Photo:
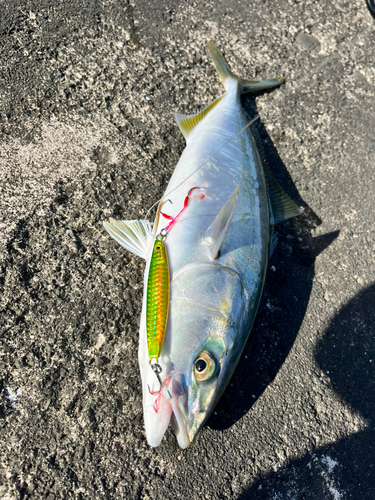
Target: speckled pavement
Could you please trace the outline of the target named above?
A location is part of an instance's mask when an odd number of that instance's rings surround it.
[[[363,0],[331,1],[294,0],[210,1],[112,1],[1,0],[0,11],[0,499],[132,499],[373,500],[375,488],[375,306],[374,204],[375,178],[375,22]],[[147,447],[143,425],[140,380],[137,361],[138,329],[143,289],[144,262],[114,244],[101,226],[107,218],[139,219],[162,194],[185,145],[172,113],[196,113],[224,91],[207,54],[206,39],[212,37],[236,73],[246,77],[286,76],[283,87],[255,98],[243,98],[248,115],[259,112],[258,129],[276,178],[293,199],[306,209],[301,217],[278,226],[279,244],[271,260],[266,285],[255,326],[230,385],[201,433],[187,450],[180,450],[170,429],[158,449]]]

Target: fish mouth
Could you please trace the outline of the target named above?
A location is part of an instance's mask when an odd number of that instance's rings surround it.
[[[184,374],[181,374],[178,379],[172,379],[172,392],[173,396],[171,401],[172,409],[171,423],[179,445],[183,449],[187,448],[194,439],[203,424],[205,420],[206,414],[205,412],[196,412],[194,407],[189,402],[189,385]]]
[[[171,424],[177,439],[180,448],[184,449],[188,447],[193,440],[205,420],[205,415],[201,414],[190,416],[188,403],[189,399],[188,390],[188,385],[184,374],[180,374],[164,381],[164,385],[157,394],[151,394],[148,388],[144,392],[144,419],[147,442],[152,447],[156,447],[160,445],[169,424]]]
[[[204,423],[206,419],[206,414],[202,413],[197,416],[193,419],[189,419],[183,420],[176,418],[179,416],[180,408],[177,402],[173,407],[173,412],[171,420],[171,423],[177,439],[180,448],[184,449],[188,447],[198,433],[200,429]]]

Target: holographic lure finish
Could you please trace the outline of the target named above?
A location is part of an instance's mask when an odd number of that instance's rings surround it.
[[[147,338],[148,352],[150,363],[154,358],[157,364],[163,342],[168,319],[170,288],[170,280],[168,260],[166,248],[161,239],[156,238],[153,249],[150,265],[147,287],[147,310],[146,314],[147,328]]]

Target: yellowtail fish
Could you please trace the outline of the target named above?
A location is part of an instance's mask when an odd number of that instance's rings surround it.
[[[248,80],[235,76],[213,42],[209,39],[208,48],[216,69],[227,91],[201,112],[190,116],[176,114],[176,120],[186,140],[186,147],[170,180],[161,204],[171,201],[168,206],[170,222],[168,226],[159,207],[153,228],[148,220],[105,222],[104,226],[111,236],[125,248],[146,260],[145,289],[140,327],[139,360],[142,381],[144,418],[147,441],[153,448],[159,445],[171,421],[180,447],[185,448],[190,444],[212,411],[228,383],[238,362],[254,321],[262,292],[269,257],[274,245],[273,226],[301,212],[275,181],[260,153],[241,104],[241,94],[280,86],[284,79]],[[155,272],[155,251],[161,239],[165,259]]]

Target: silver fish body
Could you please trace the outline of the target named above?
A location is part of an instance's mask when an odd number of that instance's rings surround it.
[[[233,75],[213,43],[209,41],[209,48],[216,67],[225,84],[226,93],[206,110],[194,117],[175,116],[187,140],[187,145],[170,180],[163,199],[172,202],[163,204],[163,211],[174,217],[178,214],[189,190],[194,187],[188,206],[177,220],[164,240],[167,248],[171,280],[170,285],[170,304],[167,328],[159,362],[162,369],[163,386],[157,396],[151,389],[158,383],[149,363],[146,334],[146,298],[144,298],[140,329],[139,362],[142,381],[144,417],[147,440],[151,446],[159,446],[171,419],[181,448],[187,448],[212,411],[230,379],[242,352],[254,321],[262,292],[270,250],[271,230],[274,223],[300,213],[298,209],[265,172],[255,141],[249,129],[241,103],[241,94],[247,91],[279,85],[281,80],[256,81],[242,80]],[[146,287],[152,244],[156,235],[168,224],[164,219],[158,216],[152,232],[145,229],[144,242],[146,263],[145,282]],[[106,228],[124,247],[129,248],[112,233],[116,227],[107,224]],[[284,215],[280,217],[276,213],[281,208]],[[272,208],[272,196],[278,200]]]

